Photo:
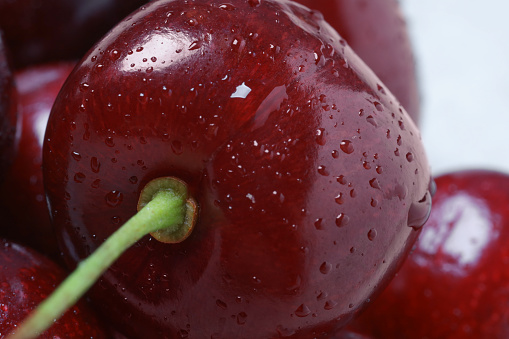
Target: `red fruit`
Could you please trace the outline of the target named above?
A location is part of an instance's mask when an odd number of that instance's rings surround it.
[[[389,281],[415,240],[430,208],[430,172],[416,126],[391,94],[378,91],[378,79],[330,26],[306,8],[291,1],[239,1],[200,0],[194,1],[154,1],[119,24],[84,57],[64,84],[50,115],[44,148],[44,179],[52,214],[64,254],[72,266],[95,250],[110,234],[135,213],[139,192],[150,179],[171,175],[186,181],[200,208],[199,220],[191,236],[180,244],[163,244],[148,236],[127,251],[104,276],[91,293],[106,316],[129,336],[161,338],[221,338],[326,337],[364,307],[366,301]]]
[[[51,226],[42,180],[42,145],[48,117],[54,101],[63,83],[76,63],[66,62],[56,64],[51,64],[29,68],[15,74],[16,85],[18,90],[21,128],[17,153],[13,163],[7,174],[8,178],[1,187],[2,194],[0,199],[4,217],[9,216],[10,223],[17,226],[7,228],[3,231],[3,235],[29,246],[45,254],[54,257],[59,253],[55,235]]]
[[[16,142],[17,105],[16,90],[14,84],[13,76],[8,59],[6,48],[1,30],[0,31],[0,180],[4,181],[4,176],[7,169],[10,165],[15,154]]]
[[[15,326],[50,293],[54,290],[66,274],[61,268],[45,257],[30,249],[4,240],[0,240],[0,336],[4,337],[16,328]],[[107,337],[93,314],[84,303],[80,303],[67,312],[48,330],[37,338],[43,339],[66,338],[91,338],[98,339]]]
[[[380,297],[367,310],[354,325],[378,338],[456,338],[509,338],[509,332],[509,231],[509,176],[505,173],[483,170],[469,170],[442,175],[436,179],[438,190],[433,199],[433,207],[431,215],[412,254],[408,258],[396,277]]]
[[[90,47],[115,24],[132,11],[148,1],[146,0],[108,0],[92,1],[70,0],[46,0],[42,2],[38,0],[0,0],[0,29],[4,30],[7,43],[11,50],[16,68],[53,61],[81,58]]]
[[[420,97],[412,46],[404,18],[397,0],[358,0],[354,1],[348,0],[319,1],[314,0],[295,0],[322,13],[327,21],[333,26],[355,51],[378,76],[390,91],[394,94],[416,123],[419,123],[420,111]]]

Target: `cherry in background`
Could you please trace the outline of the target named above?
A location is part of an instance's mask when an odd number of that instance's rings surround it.
[[[418,125],[420,116],[420,96],[413,49],[405,20],[397,0],[295,0],[322,13],[327,21],[332,25],[349,44],[352,48],[372,69],[386,86],[396,97]]]
[[[48,124],[43,157],[44,182],[61,247],[71,267],[78,263],[135,213],[140,191],[148,181],[161,176],[176,176],[187,183],[200,208],[199,221],[190,237],[180,244],[163,244],[148,235],[131,248],[110,268],[91,292],[102,312],[118,328],[134,338],[219,338],[328,337],[365,306],[365,301],[388,283],[411,247],[430,209],[430,172],[416,126],[391,93],[331,27],[307,8],[292,1],[256,0],[199,0],[195,1],[154,1],[121,22],[80,61],[57,97]]]
[[[5,181],[5,173],[8,167],[11,163],[16,151],[17,98],[13,75],[11,67],[7,49],[1,29],[0,31],[0,182]]]
[[[452,339],[481,338],[509,338],[509,177],[506,173],[484,170],[467,170],[443,175],[436,179],[437,192],[433,199],[432,212],[413,252],[407,259],[396,277],[382,294],[355,323],[355,327],[378,338]]]
[[[0,187],[0,196],[1,208],[10,225],[1,231],[3,236],[29,246],[44,254],[55,258],[59,252],[54,233],[50,221],[42,179],[42,146],[48,117],[54,101],[62,85],[74,66],[75,62],[62,62],[32,67],[16,72],[14,76],[18,93],[20,129],[18,147],[18,151],[11,166],[6,174],[8,178]]]
[[[103,35],[120,20],[147,1],[143,0],[47,0],[43,1],[35,0],[0,0],[0,29],[4,31],[7,44],[12,52],[15,69],[30,65],[56,61],[78,59]]]
[[[4,337],[13,330],[20,321],[58,286],[67,273],[50,260],[29,248],[21,245],[3,240],[0,241],[0,337]],[[41,335],[39,339],[69,338],[84,339],[82,338],[104,339],[109,338],[94,315],[84,302],[80,302],[54,323],[52,327]]]

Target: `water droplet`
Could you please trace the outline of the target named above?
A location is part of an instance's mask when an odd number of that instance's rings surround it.
[[[78,183],[82,183],[85,179],[86,178],[85,174],[84,174],[80,172],[79,172],[77,173],[76,173],[74,177],[74,181]]]
[[[218,299],[217,301],[216,299],[216,305],[221,308],[223,309],[227,309],[227,304],[223,301]]]
[[[406,154],[406,158],[408,162],[412,162],[414,159],[414,157],[413,153],[409,152]]]
[[[342,193],[338,193],[340,194],[337,194],[335,198],[335,202],[338,204],[343,204],[344,202],[343,194]]]
[[[307,305],[301,304],[295,311],[295,315],[299,317],[304,317],[308,316],[311,312],[311,311]]]
[[[237,324],[242,325],[244,325],[246,322],[247,318],[247,314],[245,312],[241,312],[237,314]]]
[[[344,226],[348,224],[350,218],[346,215],[344,213],[340,213],[336,218],[335,222],[338,227],[340,227]]]
[[[318,165],[318,173],[324,176],[328,176],[330,174],[329,172],[324,165],[320,165],[319,167]]]
[[[369,115],[366,119],[366,121],[375,127],[378,127],[378,124],[375,118],[371,115]]]
[[[321,218],[319,218],[315,220],[314,224],[315,228],[319,230],[322,229],[323,229],[323,219]]]
[[[234,5],[227,3],[223,4],[222,4],[218,7],[221,9],[228,11],[232,11],[236,9],[236,7]]]
[[[136,52],[139,52],[143,51],[144,48],[140,46],[140,48],[139,46],[136,50]]]
[[[115,207],[119,205],[123,200],[123,193],[122,193],[119,191],[114,190],[109,192],[108,192],[105,197],[106,203],[111,207]]]
[[[261,4],[261,0],[248,0],[249,5],[252,7],[257,7]]]
[[[386,94],[386,92],[384,88],[379,84],[377,84],[377,88],[380,93],[384,95]]]
[[[115,144],[112,137],[107,137],[105,140],[105,144],[110,147],[114,147],[115,145]]]
[[[330,310],[337,306],[337,302],[336,302],[332,300],[328,300],[328,302],[327,300],[324,306],[324,309],[329,310]]]
[[[94,188],[98,188],[100,184],[101,180],[99,179],[94,180],[91,184],[91,187]]]
[[[378,174],[382,174],[383,172],[383,167],[381,166],[376,166],[376,171]]]
[[[111,50],[109,54],[111,62],[112,61],[114,61],[120,58],[120,54],[118,50],[114,49],[112,50]]]
[[[195,41],[193,41],[188,48],[188,50],[195,50],[201,48],[203,44],[203,41],[199,40]]]
[[[347,183],[346,179],[345,179],[344,175],[341,175],[337,177],[336,181],[341,184],[344,185],[348,184]]]
[[[79,161],[81,160],[81,155],[77,152],[72,152],[72,156],[74,160]]]
[[[377,207],[378,205],[378,200],[373,198],[371,199],[371,203],[370,203],[372,207]]]
[[[82,82],[79,86],[79,90],[82,92],[86,92],[89,88],[89,84],[85,82],[83,84]]]
[[[177,155],[179,155],[183,153],[183,146],[181,142],[177,140],[173,140],[171,144],[172,151]]]
[[[91,168],[94,173],[98,173],[100,169],[100,165],[101,165],[97,157],[93,157],[91,158],[91,162],[90,164]]]
[[[319,269],[322,274],[327,274],[331,271],[332,267],[331,263],[323,262],[320,267]]]
[[[382,112],[384,109],[382,104],[378,102],[375,102],[373,103],[377,111],[378,111]]]
[[[322,146],[326,144],[325,136],[325,132],[324,128],[320,128],[316,130],[315,140],[317,143],[318,144]]]
[[[332,157],[336,159],[339,157],[339,152],[337,150],[333,150],[332,153]]]
[[[354,149],[353,144],[351,141],[347,140],[344,140],[340,143],[340,147],[343,152],[347,154],[350,154],[354,152]]]
[[[348,306],[350,309],[354,307],[354,305],[353,304],[349,304],[349,306]]]
[[[369,183],[371,187],[377,189],[381,189],[380,185],[377,179],[378,178],[374,178],[370,180]]]
[[[138,178],[135,176],[131,176],[129,179],[130,183],[135,184],[138,182]]]
[[[369,240],[372,241],[376,238],[377,234],[377,231],[374,229],[370,229],[368,233],[368,235],[367,235]]]
[[[421,228],[425,224],[428,219],[431,212],[432,200],[430,191],[427,191],[423,198],[417,202],[412,203],[409,210],[408,219],[408,226],[417,229]]]

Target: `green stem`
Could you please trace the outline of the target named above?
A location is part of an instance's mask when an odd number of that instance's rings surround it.
[[[76,303],[123,252],[147,234],[160,230],[167,229],[171,231],[177,231],[184,223],[186,216],[186,198],[172,191],[163,189],[158,191],[144,207],[106,240],[96,251],[78,265],[75,271],[46,299],[26,319],[7,339],[26,339],[35,338],[47,329],[68,309]]]

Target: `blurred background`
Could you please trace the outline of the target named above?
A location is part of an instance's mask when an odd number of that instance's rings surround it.
[[[435,175],[463,168],[484,168],[501,170],[509,172],[509,36],[509,2],[500,0],[477,1],[473,0],[400,0],[413,41],[421,85],[422,102],[421,125],[423,139],[427,149],[430,162]]]

